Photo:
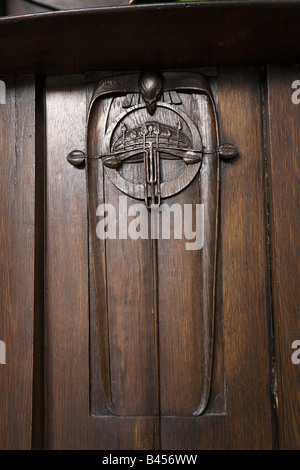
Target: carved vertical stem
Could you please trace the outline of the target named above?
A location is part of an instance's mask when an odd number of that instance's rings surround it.
[[[219,158],[217,150],[215,153],[204,155],[200,177],[200,186],[202,202],[204,205],[204,217],[205,239],[202,256],[202,289],[203,301],[202,299],[203,313],[204,363],[202,373],[202,390],[199,404],[193,416],[201,416],[207,407],[211,391],[212,369],[214,350],[214,334],[215,312],[216,284],[216,271],[218,232],[219,181]],[[210,99],[210,107],[211,111],[207,117],[211,121],[208,124],[211,130],[211,135],[210,148],[218,149],[219,144],[216,111],[212,99]]]

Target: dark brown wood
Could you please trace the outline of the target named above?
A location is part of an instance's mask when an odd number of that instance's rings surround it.
[[[1,216],[0,339],[6,341],[6,364],[0,364],[0,448],[7,449],[47,448],[52,449],[246,449],[300,449],[299,412],[299,365],[292,363],[292,343],[299,338],[297,241],[298,237],[298,208],[299,104],[292,103],[292,82],[300,79],[300,66],[271,64],[267,68],[266,78],[259,67],[232,67],[236,64],[256,64],[296,60],[299,56],[299,2],[208,2],[160,7],[142,6],[91,10],[0,19],[3,42],[1,53],[1,77],[23,71],[45,74],[84,73],[47,79],[44,105],[44,84],[32,76],[5,79],[7,87],[6,104],[0,104],[0,139],[2,175],[0,179]],[[235,142],[241,157],[227,162],[237,152],[228,144],[218,154],[224,159],[219,170],[210,152],[205,154],[199,180],[195,178],[169,202],[215,205],[220,180],[220,217],[206,219],[205,228],[210,248],[206,253],[186,252],[183,240],[107,240],[98,246],[93,266],[94,237],[89,235],[87,197],[95,194],[90,217],[99,201],[117,204],[120,192],[104,174],[97,160],[88,163],[88,171],[71,166],[65,157],[75,148],[87,154],[86,144],[92,137],[97,152],[104,126],[101,107],[97,109],[100,119],[92,136],[85,132],[91,94],[101,76],[113,76],[116,69],[123,75],[141,67],[159,64],[165,69],[228,64],[226,68],[205,67],[218,108],[221,142]],[[199,128],[211,128],[213,118],[206,108],[208,102],[190,91],[183,101],[188,114],[199,116]],[[206,377],[210,376],[208,404],[200,416],[193,416]],[[170,100],[180,101],[184,91],[170,89]],[[216,259],[215,241],[219,238],[216,267],[207,262]],[[177,165],[193,164],[193,154]],[[169,166],[162,176],[177,176]],[[136,169],[132,175],[142,181],[143,173]],[[99,305],[106,314],[99,321]],[[212,352],[211,361],[205,362],[208,350]],[[94,293],[94,277],[100,287]],[[157,34],[147,40],[154,27]],[[214,284],[217,289],[202,289]]]
[[[65,156],[75,147],[84,149],[85,107],[85,96],[80,78],[73,77],[60,82],[51,80],[48,84],[46,95],[46,117],[48,124],[47,128],[46,212],[45,301],[45,341],[46,353],[45,357],[46,415],[46,448],[65,448],[74,445],[74,435],[79,435],[88,414],[88,392],[89,388],[88,373],[88,324],[85,320],[88,316],[88,253],[87,249],[86,214],[83,173],[70,165]],[[81,446],[85,446],[82,438]]]
[[[0,27],[2,42],[0,57],[0,68],[1,74],[28,72],[56,75],[101,70],[132,70],[152,66],[176,69],[184,67],[195,67],[213,65],[262,64],[267,61],[277,62],[297,61],[300,54],[300,5],[298,0],[283,1],[278,0],[266,2],[258,1],[226,2],[202,2],[167,4],[163,9],[154,5],[141,5],[122,7],[45,13],[15,18],[0,18]]]
[[[237,449],[271,449],[273,444],[272,414],[270,397],[271,375],[270,313],[269,303],[270,287],[268,281],[268,255],[266,227],[267,223],[265,193],[266,185],[264,171],[264,153],[262,124],[262,108],[260,96],[260,75],[258,70],[249,68],[233,69],[219,70],[218,95],[221,141],[233,141],[239,150],[240,158],[222,166],[221,206],[222,274],[227,393],[228,433],[227,447]]]
[[[62,325],[62,318],[73,318],[77,309],[70,305],[69,289],[65,289],[63,280],[72,275],[77,299],[83,289],[86,307],[80,307],[78,314],[87,308],[87,290],[82,275],[88,276],[87,250],[77,249],[74,267],[69,268],[74,256],[71,246],[83,247],[86,243],[86,210],[83,205],[85,191],[84,172],[71,167],[68,185],[58,177],[67,163],[64,155],[64,163],[55,156],[70,151],[65,132],[72,130],[73,145],[84,150],[84,118],[86,105],[83,82],[74,78],[52,81],[47,93],[47,120],[60,131],[48,128],[48,205],[51,209],[53,229],[47,223],[48,239],[47,273],[54,272],[46,285],[52,300],[47,313],[50,357],[58,347],[67,364],[46,361],[48,382],[51,400],[47,402],[49,419],[47,445],[51,448],[108,448],[126,448],[129,442],[136,448],[149,446],[165,449],[229,448],[268,449],[273,445],[273,432],[271,393],[271,359],[268,270],[265,197],[264,160],[259,75],[256,69],[233,69],[218,74],[218,97],[222,141],[235,140],[242,157],[223,170],[220,257],[223,281],[218,283],[218,295],[211,399],[204,417],[178,417],[192,412],[197,402],[203,374],[203,359],[193,338],[199,337],[204,345],[207,340],[207,332],[201,330],[197,306],[197,295],[193,290],[193,282],[200,286],[203,280],[197,256],[183,255],[181,250],[160,240],[155,258],[158,262],[151,265],[151,246],[140,242],[136,257],[136,245],[127,240],[108,240],[99,253],[106,265],[94,264],[94,273],[103,273],[102,292],[108,292],[102,308],[108,308],[109,335],[104,358],[110,353],[110,374],[103,383],[122,418],[106,416],[102,400],[94,399],[92,422],[89,416],[90,406],[88,372],[90,368],[87,350],[88,331],[86,314],[76,325],[77,341],[73,327],[71,340],[68,324]],[[158,269],[158,315],[155,321],[146,313],[148,307],[152,308],[151,275]],[[78,340],[85,358],[79,378],[62,372],[74,367],[74,352]],[[97,170],[98,160],[90,161],[90,190],[101,187],[102,176]],[[196,181],[174,199],[180,202],[197,201]],[[104,187],[105,201],[115,204],[118,199],[118,190],[106,179]],[[55,233],[58,213],[66,226],[61,240],[50,243],[50,233]],[[86,154],[97,154],[99,149],[97,139],[103,140],[96,127],[96,133],[87,133],[93,145]],[[123,428],[130,414],[142,414],[141,418],[130,418],[132,426],[124,433]],[[220,294],[223,284],[224,350],[222,336],[222,318]],[[141,265],[149,263],[149,277],[143,279]],[[80,393],[72,397],[72,390],[76,380],[80,380]],[[142,440],[132,440],[137,427],[142,426]],[[181,377],[178,390],[175,385],[165,394],[175,377]],[[75,415],[80,424],[73,422],[73,407],[81,411]],[[155,415],[155,408],[163,416],[159,419],[144,416]],[[106,437],[97,440],[98,433],[103,432],[104,420]],[[57,311],[57,299],[63,301],[64,308]],[[246,240],[251,222],[251,244]],[[137,331],[147,331],[147,336],[135,336]],[[65,344],[70,341],[73,351],[68,353]],[[82,429],[90,430],[83,441]],[[74,80],[77,85],[77,93],[70,85]],[[159,409],[156,384],[159,380]],[[74,205],[73,217],[67,206]],[[105,323],[99,323],[100,331],[106,328]],[[134,312],[144,312],[143,320]],[[102,195],[89,210],[94,210]],[[76,217],[76,232],[71,222]],[[174,296],[168,296],[173,284]],[[78,269],[79,255],[83,266]],[[65,208],[59,203],[65,197]],[[61,269],[61,265],[68,267],[66,273]],[[144,363],[138,375],[135,370]],[[100,333],[100,349],[104,343]],[[159,362],[155,361],[158,346]],[[82,224],[80,236],[77,223]],[[195,110],[195,104],[185,106]],[[97,362],[97,353],[91,357]],[[81,108],[81,121],[77,119]],[[60,255],[56,250],[62,245]],[[184,290],[176,289],[177,283]],[[113,436],[118,436],[118,445]],[[212,126],[208,120],[205,126]],[[53,185],[58,186],[53,193]],[[187,367],[186,357],[191,367]]]
[[[132,402],[129,384],[134,387],[136,410],[144,410],[142,402],[147,403],[147,392],[138,394],[138,382],[144,383],[149,393],[153,387],[151,377],[146,378],[144,370],[151,371],[154,353],[155,373],[155,408],[163,414],[200,415],[206,410],[211,390],[212,362],[214,355],[215,267],[217,231],[216,227],[218,202],[218,142],[215,111],[209,86],[204,76],[185,73],[168,73],[156,81],[157,73],[140,76],[136,75],[113,77],[102,80],[96,87],[89,109],[87,154],[89,213],[99,325],[100,358],[103,394],[108,411],[112,414],[130,414],[128,406],[120,405],[118,397],[120,390],[128,402]],[[147,264],[151,258],[147,241],[97,241],[97,207],[105,201],[119,211],[118,197],[123,193],[110,189],[112,183],[124,193],[138,199],[144,199],[148,208],[148,194],[145,200],[144,192],[147,170],[137,172],[136,165],[148,165],[147,159],[154,153],[159,155],[157,180],[162,199],[168,204],[168,198],[183,189],[177,183],[189,168],[196,167],[184,186],[190,185],[200,167],[199,159],[191,158],[197,152],[202,152],[202,144],[204,151],[200,180],[200,199],[194,195],[195,185],[187,198],[179,196],[178,200],[183,208],[183,200],[195,206],[195,200],[204,204],[205,246],[196,248],[198,255],[186,254],[185,242],[160,241],[152,244],[153,272],[143,285]],[[146,336],[137,335],[143,346],[138,354],[127,360],[127,353],[138,342],[130,330],[140,331],[138,316],[135,321],[134,312],[142,312],[151,320],[145,328]],[[167,303],[170,288],[175,291],[180,286],[182,303],[175,297],[177,305]],[[150,350],[154,341],[155,346],[140,373],[136,373],[139,364],[143,362],[143,350]],[[124,362],[124,376],[129,378],[128,384],[114,372],[120,367]],[[136,281],[129,282],[131,266],[138,257],[140,262],[133,269]],[[153,304],[154,338],[151,317],[145,310],[145,306]],[[194,284],[198,284],[199,297],[193,299]],[[167,194],[163,186],[171,183],[173,188]],[[181,158],[188,154],[192,161],[174,157],[174,153]],[[132,284],[136,286],[131,295],[126,294]],[[185,374],[184,386],[177,378]],[[183,273],[178,280],[173,270]],[[116,386],[120,389],[117,395],[112,392]],[[202,232],[203,226],[199,227],[197,214],[197,230]],[[193,388],[194,396],[187,399]],[[136,186],[141,186],[141,191],[136,191]],[[125,283],[121,282],[124,271]],[[121,264],[125,255],[126,264]],[[133,362],[136,368],[131,373]],[[122,170],[127,161],[129,166]],[[112,162],[118,158],[118,165]],[[174,160],[168,159],[169,153]],[[146,298],[145,305],[140,304]]]
[[[102,162],[96,160],[88,161],[88,178],[89,212],[93,253],[94,273],[98,308],[99,326],[100,360],[104,400],[111,414],[152,416],[155,411],[153,400],[155,387],[154,380],[153,343],[152,292],[151,240],[110,240],[102,241],[97,238],[96,231],[97,218],[96,213],[98,205],[104,202],[111,204],[119,211],[119,196],[122,195],[107,178],[103,176]],[[92,110],[88,134],[88,156],[101,154],[101,146],[104,139],[106,126],[106,115],[112,103],[109,101],[101,103]]]
[[[46,392],[46,447],[54,449],[61,448],[100,449],[153,449],[154,429],[154,421],[152,417],[136,418],[124,418],[90,415],[89,318],[87,212],[85,173],[69,165],[65,157],[74,147],[85,149],[86,109],[86,91],[82,77],[66,77],[65,79],[49,80],[47,85],[46,102],[46,114],[49,125],[47,131],[47,223],[46,278],[45,282],[46,292]],[[112,271],[108,290],[117,292],[113,276],[125,271],[118,268],[120,260],[112,245],[110,249],[111,263],[117,263],[117,269]],[[114,321],[123,318],[123,324],[119,334],[132,331],[129,317],[118,317]],[[113,391],[120,397],[124,397],[124,391],[118,385]],[[125,395],[125,407],[135,407],[135,402],[127,400]],[[117,356],[112,364],[119,368]],[[114,333],[115,340],[119,345],[121,340]],[[134,281],[132,277],[131,292],[134,288]],[[134,264],[130,275],[134,276]],[[132,386],[128,382],[127,391]],[[122,304],[117,307],[122,310]],[[126,293],[126,287],[122,292]]]
[[[268,150],[268,175],[270,186],[270,236],[272,267],[272,280],[275,338],[276,367],[278,375],[278,393],[279,443],[281,449],[300,449],[300,397],[299,393],[300,381],[300,365],[292,363],[292,343],[300,338],[299,291],[299,256],[297,251],[299,247],[299,169],[300,139],[300,104],[293,103],[292,96],[295,90],[292,86],[293,82],[300,79],[300,67],[296,65],[289,65],[278,67],[271,65],[267,67]]]
[[[34,299],[35,201],[35,176],[34,165],[35,143],[35,90],[33,77],[21,77],[17,80],[6,80],[6,104],[0,104],[1,137],[0,141],[2,174],[0,184],[1,214],[0,247],[1,266],[0,285],[1,314],[0,319],[0,338],[6,343],[6,365],[0,365],[1,398],[0,403],[0,449],[31,449],[31,440],[33,369],[33,345]]]
[[[222,282],[218,282],[219,290],[222,286],[222,305],[224,320],[225,367],[226,373],[226,406],[224,414],[197,418],[162,418],[162,428],[161,432],[162,448],[171,449],[271,449],[273,444],[270,387],[271,364],[269,315],[268,256],[266,228],[264,165],[264,155],[261,113],[259,71],[247,68],[233,69],[219,69],[218,88],[218,111],[220,119],[220,141],[235,141],[241,157],[230,164],[223,164],[221,175],[221,195],[220,258]]]

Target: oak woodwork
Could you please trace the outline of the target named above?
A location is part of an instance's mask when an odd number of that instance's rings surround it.
[[[224,321],[224,333],[226,384],[225,388],[226,400],[226,411],[223,416],[210,416],[206,419],[169,418],[163,417],[161,421],[162,448],[173,449],[267,449],[273,448],[274,434],[270,392],[271,380],[270,329],[270,320],[268,270],[268,253],[266,227],[267,219],[265,203],[264,148],[262,126],[260,92],[260,75],[258,70],[249,68],[236,68],[224,69],[220,68],[218,72],[217,89],[218,114],[220,121],[220,141],[235,141],[241,157],[232,162],[221,165],[220,221],[219,281],[218,285],[222,292],[219,306],[222,310]]]
[[[297,62],[300,54],[299,32],[300,28],[300,5],[298,0],[249,1],[236,2],[201,2],[165,4],[163,8],[152,5],[135,5],[107,8],[92,8],[83,10],[40,13],[16,17],[0,18],[0,27],[2,42],[0,53],[0,74],[18,73],[31,73],[53,75],[110,70],[126,71],[146,68],[150,66],[173,70],[203,66],[255,64]]]
[[[90,388],[89,343],[89,286],[87,208],[85,174],[67,163],[66,156],[74,147],[85,149],[86,111],[86,91],[83,77],[76,76],[47,80],[46,97],[47,139],[46,222],[46,273],[45,286],[46,298],[45,339],[46,355],[45,360],[46,382],[46,448],[55,449],[149,449],[153,448],[154,430],[154,418],[119,418],[95,417],[90,414],[89,392]],[[59,228],[62,224],[64,228],[62,233]],[[61,205],[60,198],[65,201]],[[66,291],[71,297],[65,295]]]
[[[0,260],[0,339],[6,342],[6,364],[0,364],[0,449],[103,449],[107,450],[300,449],[299,412],[299,365],[291,363],[292,341],[299,339],[298,282],[298,209],[299,105],[291,103],[292,81],[300,79],[299,58],[300,2],[279,0],[263,2],[198,2],[157,7],[148,5],[41,14],[0,19],[2,41],[0,71],[6,85],[6,105],[0,104],[1,197]],[[90,101],[98,80],[116,75],[139,74],[147,66],[156,66],[165,73],[201,72],[208,77],[219,120],[220,143],[234,142],[239,150],[239,158],[230,146],[221,146],[219,155],[224,160],[213,166],[210,189],[219,193],[219,215],[208,223],[212,245],[218,237],[217,251],[213,245],[215,267],[203,270],[203,253],[185,252],[182,240],[136,240],[107,240],[106,244],[95,244],[90,235],[88,201],[92,194],[116,204],[120,192],[96,161],[71,166],[66,157],[74,150],[79,151],[68,159],[77,164],[79,155],[88,156],[86,128]],[[205,375],[202,349],[209,337],[214,343],[209,400],[203,414],[194,416]],[[194,178],[183,190],[171,196],[171,202],[202,202],[204,180],[211,178],[206,164],[201,166],[205,179]],[[214,328],[203,330],[203,283],[208,273],[214,273]],[[191,92],[184,105],[192,113],[208,117],[207,101]],[[94,280],[107,295],[100,299],[111,315],[99,322],[99,300]],[[110,376],[103,376],[101,350],[109,350]],[[107,345],[101,333],[108,318],[110,326]],[[21,72],[46,75],[46,83],[32,75],[23,77]],[[112,410],[106,405],[109,377]],[[210,117],[203,119],[202,127],[211,129]],[[101,268],[93,262],[95,252]],[[89,186],[98,187],[96,193],[89,191]]]
[[[270,238],[272,269],[272,292],[274,315],[275,341],[275,349],[278,378],[278,399],[280,448],[294,450],[300,448],[300,427],[299,423],[300,409],[300,367],[292,362],[291,357],[293,352],[292,343],[300,338],[299,291],[299,266],[297,248],[299,244],[299,193],[300,115],[300,105],[292,103],[292,83],[300,77],[300,68],[296,65],[289,65],[278,67],[271,65],[267,67],[267,88],[266,92],[268,128],[268,175],[270,190]]]
[[[2,174],[0,184],[1,214],[0,245],[0,263],[1,267],[0,280],[0,300],[1,304],[0,327],[1,340],[6,343],[6,364],[0,366],[0,387],[1,391],[0,410],[0,449],[31,449],[32,397],[33,379],[34,297],[35,223],[35,170],[34,166],[35,154],[35,91],[34,78],[30,76],[6,80],[6,104],[0,104],[0,138]]]
[[[141,400],[147,402],[147,397],[151,390],[149,383],[154,383],[156,394],[155,414],[192,414],[199,417],[207,407],[211,391],[212,365],[214,354],[215,292],[218,203],[218,133],[215,110],[211,91],[204,76],[193,74],[166,74],[162,77],[152,73],[140,77],[136,75],[113,77],[103,80],[96,88],[89,107],[87,154],[87,168],[90,230],[92,242],[94,275],[98,310],[100,355],[103,396],[108,410],[112,415],[126,413],[126,405],[120,412],[113,403],[113,384],[119,383],[128,401],[132,403],[129,385],[134,388],[136,407]],[[118,191],[111,200],[111,183],[124,193],[139,199],[145,198],[136,189],[135,181],[141,180],[133,165],[142,164],[136,157],[148,153],[147,146],[159,154],[155,179],[161,186],[155,189],[163,198],[169,198],[183,189],[179,182],[187,170],[182,170],[182,164],[187,168],[195,166],[199,170],[199,158],[186,161],[185,155],[203,151],[203,161],[199,177],[199,195],[195,196],[196,186],[190,191],[170,200],[170,204],[176,201],[197,204],[202,203],[204,207],[205,244],[200,256],[194,254],[186,255],[183,241],[172,243],[172,251],[168,246],[170,242],[154,241],[147,247],[147,242],[98,240],[96,234],[96,213],[98,205],[105,202],[118,208]],[[149,343],[148,350],[154,349],[148,358],[149,364],[143,366],[140,373],[130,373],[131,364],[136,367],[144,355],[135,351],[132,359],[126,360],[126,348],[135,347],[136,339],[127,332],[134,328],[139,332],[138,319],[134,320],[133,312],[143,312],[147,319],[146,305],[153,305],[154,333],[149,311],[150,324],[145,329]],[[182,304],[168,304],[169,297],[163,288],[165,278],[169,289],[176,290],[179,285],[182,292]],[[120,185],[118,171],[122,161],[118,159],[118,166],[112,163],[118,158],[129,165],[125,178]],[[151,371],[151,358],[154,354],[155,372],[152,380],[144,378],[143,370]],[[133,269],[137,281],[130,280],[128,267],[137,259],[139,265]],[[129,379],[128,386],[121,378],[114,375],[122,363],[124,368],[123,376]],[[139,382],[147,385],[147,392],[137,393]],[[138,289],[144,278],[143,265],[147,274],[146,283],[140,293]],[[163,103],[167,94],[172,94],[173,105]],[[199,297],[193,295],[193,283],[198,284]],[[134,288],[131,297],[124,296],[131,284]],[[172,152],[172,160],[163,161],[163,155]],[[171,392],[175,390],[174,397],[180,405],[172,405]],[[194,170],[184,185],[189,185],[195,176]],[[138,337],[144,349],[147,342],[139,333]],[[164,192],[164,186],[172,184],[173,191]],[[113,364],[114,350],[119,351],[117,362]],[[163,134],[166,125],[169,132],[167,141]],[[185,143],[186,133],[190,133],[191,142]],[[142,104],[136,91],[138,85],[141,92]],[[194,398],[186,398],[194,388]],[[171,270],[166,270],[167,260],[171,263]],[[177,378],[185,375],[185,379],[181,384]],[[145,142],[141,148],[141,132]],[[145,305],[139,305],[142,299],[146,299]],[[126,327],[123,318],[131,322]],[[147,113],[155,119],[160,122],[152,121]],[[116,100],[110,96],[117,92]],[[122,258],[126,262],[121,270]],[[115,273],[118,278],[109,279]],[[118,299],[116,306],[111,300]],[[180,162],[181,153],[185,163]],[[132,181],[130,187],[126,176]],[[179,149],[179,140],[184,147]],[[211,104],[205,104],[208,97]],[[113,154],[115,147],[120,150]],[[148,208],[148,195],[145,202]],[[196,94],[190,95],[191,89]],[[198,383],[193,379],[198,376]],[[187,307],[192,300],[191,308]]]
[[[237,69],[220,69],[218,88],[218,96],[221,140],[229,142],[235,133],[238,137],[235,142],[240,151],[240,159],[234,160],[232,164],[225,164],[222,169],[221,209],[221,221],[224,325],[225,345],[229,429],[235,429],[228,437],[227,444],[232,448],[243,448],[272,449],[276,430],[273,426],[270,392],[271,380],[271,348],[270,287],[268,273],[267,217],[265,193],[266,189],[262,107],[260,85],[260,74],[258,69],[245,68]],[[237,417],[245,409],[243,424]],[[248,433],[247,429],[261,429],[261,432]]]

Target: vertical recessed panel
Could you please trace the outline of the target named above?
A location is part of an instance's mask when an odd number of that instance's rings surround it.
[[[108,412],[113,415],[165,415],[186,416],[201,415],[215,400],[211,396],[215,338],[219,347],[222,343],[220,336],[215,337],[216,273],[218,202],[218,138],[215,109],[209,84],[204,76],[195,74],[146,74],[104,78],[97,84],[90,100],[87,137],[88,200],[95,295],[99,334],[99,357],[103,398]],[[220,400],[212,410],[224,413],[224,363],[221,355],[218,383]],[[145,213],[146,231],[141,222],[136,237],[132,237],[130,211],[138,206],[141,220]],[[161,220],[161,229],[155,234],[155,212]],[[173,233],[182,225],[179,236]]]
[[[46,352],[45,357],[46,379],[46,447],[53,449],[81,447],[85,447],[86,425],[89,414],[89,350],[88,255],[86,192],[84,172],[78,170],[67,163],[66,156],[74,148],[85,149],[86,98],[84,82],[80,76],[48,79],[46,90],[46,141],[47,145],[46,164],[46,217],[45,228],[46,234],[45,299],[46,316],[45,321],[45,340]]]
[[[45,100],[47,135],[46,148],[47,152],[46,177],[46,215],[45,304],[46,308],[45,317],[46,425],[46,447],[50,449],[152,449],[155,432],[153,418],[121,418],[117,416],[102,416],[108,413],[103,404],[102,389],[94,402],[91,394],[97,393],[97,386],[92,386],[92,373],[100,369],[100,354],[91,355],[89,351],[97,351],[97,347],[101,348],[100,334],[98,321],[89,321],[93,313],[93,292],[88,290],[91,283],[89,277],[93,276],[93,263],[89,263],[89,247],[88,212],[86,194],[86,177],[85,170],[76,168],[69,164],[66,157],[74,148],[84,151],[86,143],[86,85],[82,76],[47,79]],[[95,266],[97,274],[105,269],[105,262],[101,255],[101,263]],[[96,172],[95,179],[101,188],[101,177]],[[134,409],[134,397],[132,402],[128,402],[127,406]],[[91,365],[93,360],[98,361],[96,368]],[[96,340],[97,346],[89,343]],[[115,273],[115,281],[119,277]]]
[[[4,341],[6,352],[5,364],[0,365],[1,398],[0,403],[0,440],[2,449],[31,449],[31,442],[33,359],[34,282],[34,238],[35,172],[34,168],[35,154],[35,85],[32,77],[22,77],[16,80],[5,80],[6,90],[6,102],[0,105],[0,150],[1,169],[0,192],[1,205],[0,244],[0,263],[1,267],[0,284],[1,313],[0,318],[0,340]]]

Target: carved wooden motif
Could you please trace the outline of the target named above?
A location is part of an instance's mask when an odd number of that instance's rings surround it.
[[[211,397],[216,295],[216,267],[218,222],[219,157],[234,158],[238,153],[232,144],[225,144],[219,148],[217,117],[212,92],[205,76],[192,73],[164,73],[148,72],[141,75],[133,74],[102,79],[96,87],[89,106],[87,132],[87,165],[88,204],[94,280],[98,322],[100,364],[103,400],[108,413],[114,415],[164,415],[199,416],[205,412]],[[173,267],[175,288],[195,297],[195,307],[186,312],[184,307],[174,306],[174,317],[163,297],[164,288],[160,285],[166,263],[172,262],[172,251],[166,243],[174,243],[178,240],[99,240],[96,235],[97,218],[96,213],[98,205],[105,202],[117,202],[118,195],[128,195],[130,203],[142,199],[149,210],[164,203],[203,204],[205,239],[203,248],[190,259],[181,244],[184,269],[194,271],[198,282],[192,288],[185,286],[180,274],[180,265]],[[122,261],[121,256],[134,256],[144,266],[137,268],[137,292],[132,292],[126,280],[126,260]],[[120,266],[118,284],[130,293],[114,289],[117,280],[111,275],[110,265],[116,252],[120,252]],[[191,342],[192,353],[183,350],[178,365],[172,362],[186,338]],[[136,377],[126,386],[126,372],[138,361],[141,353],[141,366],[136,366]],[[82,165],[82,153],[75,151],[68,156],[68,161],[76,166]],[[136,404],[128,406],[121,392],[122,387],[136,396]],[[166,346],[164,334],[174,334],[174,349]],[[174,387],[178,389],[176,403],[169,403],[167,398]],[[189,387],[189,367],[200,379]],[[131,324],[137,322],[136,331],[142,331],[141,338],[131,334]],[[126,335],[125,341],[118,343],[118,335]],[[174,368],[173,376],[168,367]]]

